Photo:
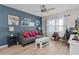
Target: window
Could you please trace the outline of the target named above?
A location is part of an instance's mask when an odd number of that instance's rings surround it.
[[[51,20],[47,20],[47,33],[49,36],[53,34],[51,33],[57,32],[62,33],[64,30],[64,18],[62,17],[58,18],[52,19]]]
[[[53,19],[51,20],[47,20],[47,31],[48,35],[51,35],[54,31],[55,33],[55,20]]]
[[[58,18],[60,19],[56,19],[56,28],[57,32],[62,32],[63,30],[63,24],[64,26],[63,22],[63,18]]]

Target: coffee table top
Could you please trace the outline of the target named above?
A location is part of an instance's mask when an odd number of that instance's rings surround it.
[[[51,38],[47,37],[44,37],[36,39],[36,41],[38,41],[49,40]]]

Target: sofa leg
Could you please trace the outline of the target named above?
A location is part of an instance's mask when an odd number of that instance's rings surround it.
[[[25,47],[25,45],[21,45],[24,47]]]

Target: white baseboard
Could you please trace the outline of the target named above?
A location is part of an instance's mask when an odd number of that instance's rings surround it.
[[[3,48],[9,46],[7,45],[2,45],[4,46],[0,46],[0,48]]]

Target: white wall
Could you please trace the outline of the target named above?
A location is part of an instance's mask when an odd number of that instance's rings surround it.
[[[78,15],[79,17],[79,8],[75,9],[72,10],[68,11],[67,11],[60,13],[48,16],[46,16],[42,17],[42,27],[44,28],[42,28],[44,36],[46,33],[46,25],[45,27],[46,23],[46,19],[51,19],[57,17],[58,17],[69,14],[71,15],[69,16],[65,19],[65,26],[64,24],[65,28],[67,25],[67,28],[74,27],[75,27],[75,21],[77,17]]]
[[[42,17],[42,30],[45,37],[46,35],[46,18],[44,17]]]

